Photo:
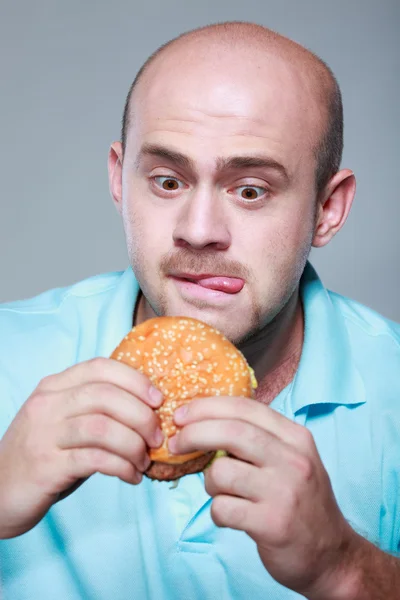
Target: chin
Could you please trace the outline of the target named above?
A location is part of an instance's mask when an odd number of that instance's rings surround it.
[[[232,343],[237,346],[251,337],[259,330],[259,326],[251,319],[245,322],[242,320],[238,323],[237,314],[244,313],[239,310],[235,311],[234,315],[225,313],[208,308],[182,307],[173,308],[161,316],[181,316],[190,317],[201,321],[217,329]]]

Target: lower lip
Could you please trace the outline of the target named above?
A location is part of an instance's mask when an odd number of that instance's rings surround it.
[[[191,298],[206,301],[212,303],[221,303],[230,301],[239,294],[229,294],[228,293],[203,287],[200,285],[187,280],[171,277],[183,296],[189,299]]]

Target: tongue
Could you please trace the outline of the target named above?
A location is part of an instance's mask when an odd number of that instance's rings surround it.
[[[244,285],[244,281],[238,278],[222,277],[211,277],[209,278],[201,279],[195,282],[199,285],[206,288],[231,294],[237,293],[241,291]]]

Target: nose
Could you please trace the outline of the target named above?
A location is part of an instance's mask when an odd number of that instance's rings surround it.
[[[184,204],[181,208],[173,235],[174,242],[176,246],[187,247],[198,250],[205,248],[219,250],[225,250],[231,245],[231,237],[223,204],[220,197],[205,187],[199,188],[187,197]]]

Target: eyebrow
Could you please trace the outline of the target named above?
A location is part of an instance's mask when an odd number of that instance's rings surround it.
[[[268,156],[262,155],[249,155],[247,156],[233,156],[224,158],[220,157],[216,161],[218,173],[225,170],[237,170],[249,168],[262,168],[276,171],[282,176],[286,183],[290,180],[289,175],[286,169],[282,164]],[[144,144],[138,154],[135,164],[137,169],[142,159],[147,156],[152,156],[167,160],[176,165],[187,170],[196,171],[195,163],[187,156],[179,152],[165,146],[154,144]]]

